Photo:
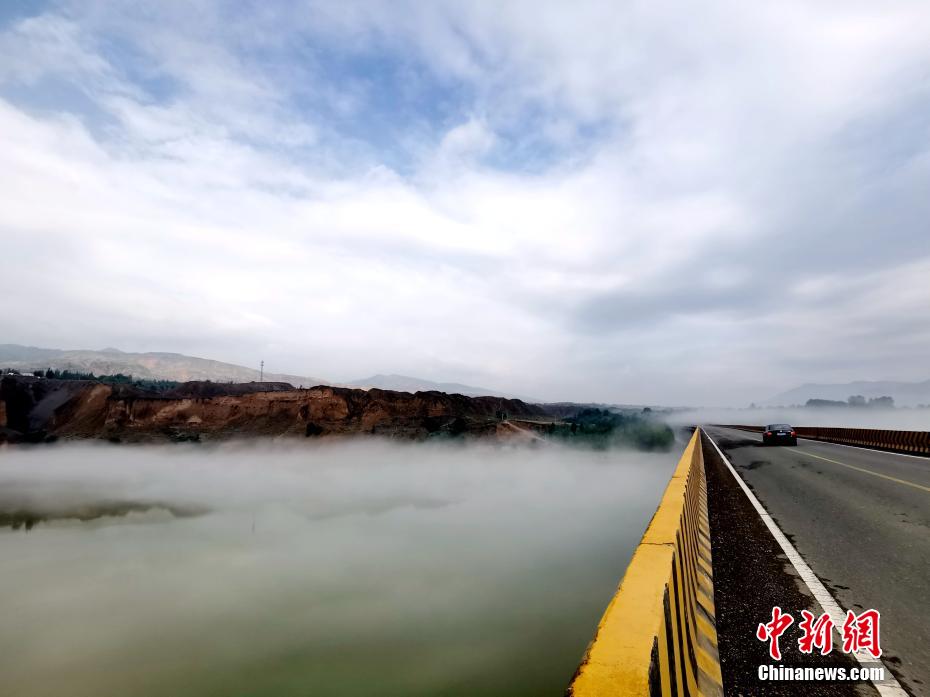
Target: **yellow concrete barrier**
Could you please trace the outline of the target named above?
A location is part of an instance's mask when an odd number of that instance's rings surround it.
[[[605,611],[592,641],[567,691],[570,697],[642,696],[684,697],[688,695],[722,695],[722,683],[717,644],[710,537],[707,513],[706,484],[699,429],[696,429],[673,475],[656,512],[635,552],[618,590]]]

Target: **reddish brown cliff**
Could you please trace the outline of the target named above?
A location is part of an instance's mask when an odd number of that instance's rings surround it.
[[[8,422],[6,432],[8,439],[41,440],[51,437],[131,440],[225,438],[240,436],[317,436],[331,434],[363,433],[420,439],[434,434],[493,433],[502,415],[527,418],[544,418],[548,415],[543,407],[514,400],[430,392],[413,393],[328,387],[297,389],[282,383],[225,385],[217,383],[187,383],[165,395],[151,394],[123,386],[112,386],[92,381],[64,381],[8,375],[0,384],[0,399]]]

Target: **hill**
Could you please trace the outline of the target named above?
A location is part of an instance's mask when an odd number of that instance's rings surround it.
[[[373,388],[403,392],[436,391],[452,394],[459,394],[471,397],[488,396],[508,398],[513,396],[482,387],[478,387],[452,382],[436,382],[409,376],[393,374],[378,374],[373,376],[345,383],[349,386],[364,389],[369,389]]]
[[[150,352],[146,353],[131,353],[112,348],[97,350],[68,350],[41,348],[11,344],[0,344],[0,368],[11,368],[23,373],[50,368],[78,372],[90,372],[98,375],[127,374],[137,378],[171,380],[180,382],[195,381],[232,382],[239,383],[259,381],[261,371],[234,364],[175,353]],[[267,373],[263,376],[266,382],[283,382],[305,387],[332,383],[317,377]]]
[[[33,347],[14,344],[0,344],[0,368],[12,368],[24,374],[48,368],[101,375],[126,374],[138,379],[157,379],[181,382],[202,381],[245,383],[260,381],[260,371],[239,365],[176,353],[158,352],[132,353],[113,348],[97,350],[67,350]],[[297,387],[324,385],[351,387],[367,390],[371,388],[404,392],[435,391],[472,397],[487,396],[503,398],[517,398],[534,403],[539,401],[486,388],[451,382],[437,382],[398,374],[379,374],[346,383],[336,382],[318,377],[271,373],[266,371],[263,378],[265,382],[285,382]]]

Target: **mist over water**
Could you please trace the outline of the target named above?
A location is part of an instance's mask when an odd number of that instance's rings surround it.
[[[212,447],[64,445],[0,451],[0,513],[6,516],[0,534],[0,671],[6,692],[21,697],[135,695],[559,695],[564,690],[658,501],[680,452],[580,451],[557,447],[444,446],[345,441],[298,446],[269,443]]]
[[[762,407],[754,409],[703,408],[672,413],[665,420],[672,426],[700,424],[720,424],[763,425],[777,423],[786,423],[796,426],[866,428],[897,430],[930,430],[930,408],[899,408],[889,409],[861,407],[832,408],[828,407]]]

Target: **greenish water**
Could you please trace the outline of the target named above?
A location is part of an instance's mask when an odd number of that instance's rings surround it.
[[[298,447],[273,444],[211,448],[65,445],[0,451],[0,651],[3,694],[19,697],[196,696],[380,695],[561,695],[666,484],[676,456],[626,452],[581,452],[559,448],[444,447],[366,442]]]

